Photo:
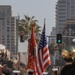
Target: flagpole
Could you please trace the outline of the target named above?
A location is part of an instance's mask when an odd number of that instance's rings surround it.
[[[44,26],[45,24],[46,19],[44,17]]]
[[[46,19],[44,17],[44,25],[45,27],[45,23]]]

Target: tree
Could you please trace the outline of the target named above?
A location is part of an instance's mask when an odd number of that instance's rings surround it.
[[[49,48],[50,55],[51,53],[53,56],[54,52],[58,49],[58,47],[56,43],[52,43],[48,46]]]
[[[30,17],[26,15],[24,15],[24,18],[26,19],[21,19],[18,27],[19,32],[19,36],[21,31],[22,32],[24,33],[24,40],[27,40],[31,31],[32,24],[34,27],[34,32],[37,34],[39,34],[40,30],[41,32],[40,28],[41,28],[37,23],[38,21],[34,19],[35,17],[34,16]],[[36,41],[38,42],[38,38]]]
[[[66,46],[64,42],[61,43],[63,44],[52,43],[48,46],[49,48],[50,54],[55,54],[53,53],[57,50],[58,52],[59,50],[61,54],[63,48]]]

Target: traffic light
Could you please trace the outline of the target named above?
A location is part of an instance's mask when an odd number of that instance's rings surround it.
[[[57,34],[57,43],[60,44],[62,43],[62,34]]]
[[[24,42],[24,35],[22,31],[20,34],[20,42]]]

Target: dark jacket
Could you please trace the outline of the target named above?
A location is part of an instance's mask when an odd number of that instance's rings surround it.
[[[75,63],[71,64],[65,65],[61,71],[61,75],[75,75]]]

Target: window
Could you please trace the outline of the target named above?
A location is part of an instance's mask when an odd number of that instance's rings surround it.
[[[14,23],[14,20],[12,20],[11,23]]]
[[[70,27],[71,29],[71,24],[67,24],[69,29]]]
[[[65,4],[67,2],[63,1],[59,1],[59,4]]]
[[[70,36],[73,34],[69,33],[67,34]]]
[[[13,30],[12,28],[11,32],[15,31]]]
[[[2,25],[4,26],[5,25],[5,21],[3,19],[2,21]]]
[[[10,43],[10,39],[8,37],[7,39],[7,43]]]
[[[7,25],[11,24],[10,23],[10,18],[8,16],[7,21]]]
[[[59,26],[64,26],[64,24],[60,23]]]
[[[7,32],[11,31],[10,30],[10,27],[7,27]]]
[[[5,30],[5,27],[2,27],[2,30]]]
[[[2,12],[1,16],[4,17],[5,17],[5,11],[2,11]]]
[[[64,22],[66,20],[59,20],[59,22]]]
[[[10,15],[11,13],[11,11],[9,7],[7,10],[7,15]]]
[[[2,40],[5,40],[3,37]]]
[[[14,24],[11,24],[11,26],[14,26]]]
[[[7,29],[10,29],[10,27],[7,27]]]
[[[10,23],[10,21],[7,21],[7,25],[11,24]]]
[[[70,28],[67,30],[70,32],[73,30]]]
[[[59,7],[63,7],[62,8],[67,6],[65,5],[59,5]]]
[[[74,35],[75,37],[75,32]]]
[[[59,27],[60,32],[62,29],[62,27]]]
[[[65,11],[67,9],[59,9],[59,11]]]
[[[11,27],[11,29],[14,29],[14,27]]]
[[[14,40],[12,40],[11,43],[14,43]]]
[[[10,39],[13,40],[15,39]]]
[[[5,42],[6,41],[2,41],[3,45]]]
[[[10,37],[10,35],[7,35],[7,37]]]
[[[13,49],[14,49],[14,47],[10,47]]]
[[[8,47],[7,45],[7,49],[10,49],[9,45]]]
[[[66,18],[66,16],[59,16],[59,18]]]
[[[59,15],[63,15],[67,13],[64,12],[59,12]]]
[[[4,36],[5,35],[2,35],[2,39]]]
[[[14,20],[14,17],[10,18],[13,20]]]
[[[72,5],[71,8],[74,8],[74,5]]]
[[[67,4],[70,5],[70,1],[68,1]]]

